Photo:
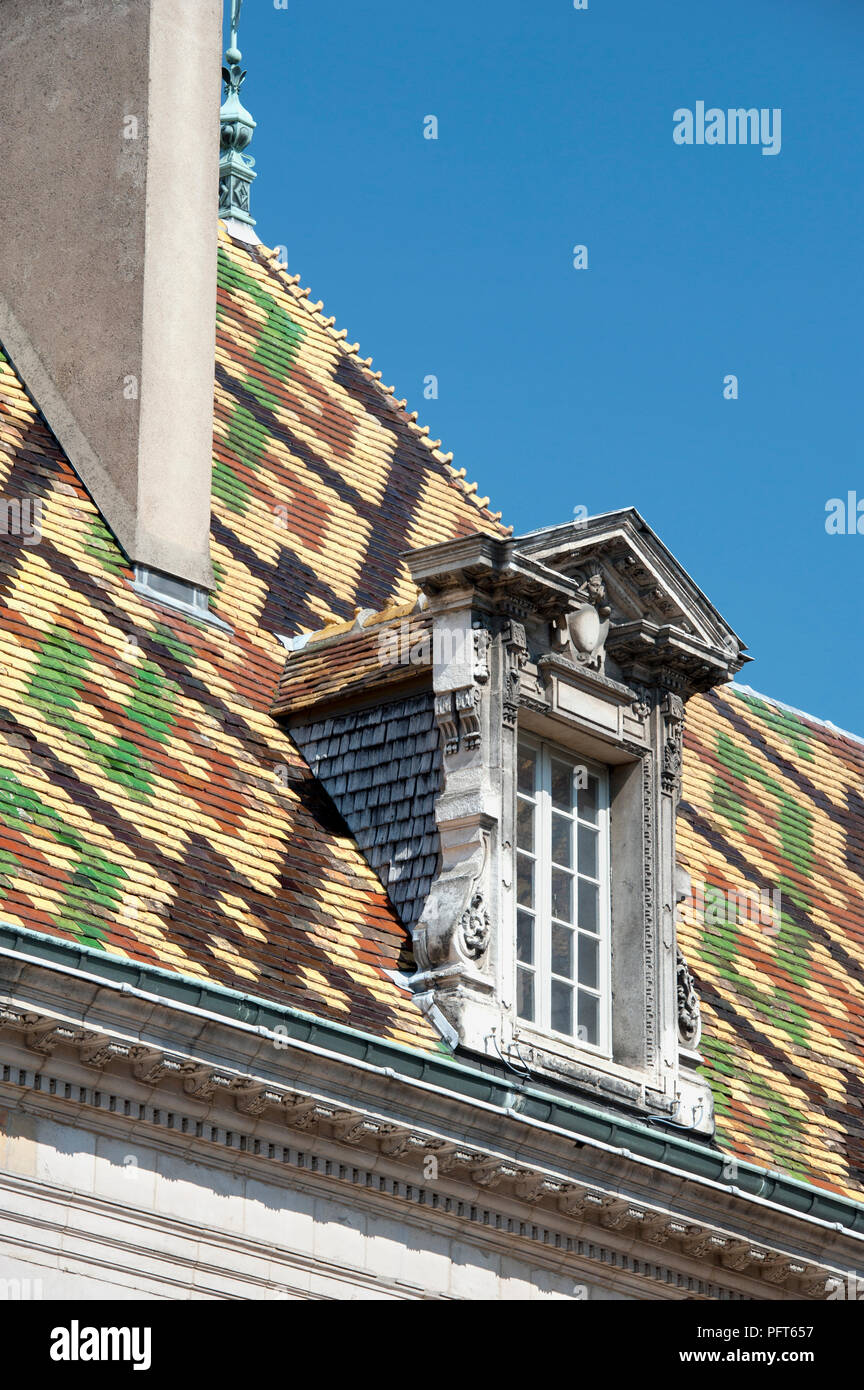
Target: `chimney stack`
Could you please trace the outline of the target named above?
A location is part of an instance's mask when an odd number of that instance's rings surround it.
[[[209,551],[216,288],[221,0],[3,0],[0,4],[0,132],[4,181],[0,210],[0,341],[131,562],[201,589],[213,584]]]

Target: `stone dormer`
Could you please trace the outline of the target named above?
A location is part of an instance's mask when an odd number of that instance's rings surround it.
[[[635,511],[627,510],[509,540],[479,535],[408,553],[407,560],[422,597],[416,612],[359,617],[354,627],[311,642],[289,658],[276,710],[289,718],[294,734],[413,934],[416,965],[412,986],[423,1004],[441,1011],[464,1048],[520,1071],[563,1083],[705,1133],[713,1128],[710,1091],[698,1075],[699,1005],[676,939],[676,904],[688,889],[676,867],[675,832],[686,703],[691,696],[730,679],[746,658],[735,634]]]

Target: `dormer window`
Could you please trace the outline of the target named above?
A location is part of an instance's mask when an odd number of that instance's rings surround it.
[[[602,767],[577,760],[560,748],[522,735],[518,747],[516,826],[516,974],[515,1009],[518,1020],[543,1032],[605,1052],[609,1051],[609,961],[608,776]]]
[[[686,700],[730,678],[742,663],[741,643],[637,513],[626,510],[504,541],[483,535],[411,552],[407,558],[433,626],[432,689],[442,757],[441,790],[434,807],[441,863],[414,930],[417,997],[433,1002],[455,1030],[462,1048],[504,1062],[516,1072],[553,1081],[707,1134],[713,1127],[711,1094],[699,1068],[693,993],[677,943],[675,832]]]
[[[410,987],[453,1045],[493,1063],[703,1133],[712,1132],[712,1099],[698,1055],[698,1001],[676,938],[675,830],[686,700],[733,676],[744,659],[736,636],[636,512],[626,510],[509,540],[479,534],[409,553],[407,560],[424,599],[411,614],[381,616],[332,638],[290,657],[277,704],[412,932],[416,966]]]

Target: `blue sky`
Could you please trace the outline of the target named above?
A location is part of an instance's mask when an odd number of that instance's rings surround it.
[[[741,677],[761,691],[864,735],[862,688],[864,535],[827,535],[827,499],[864,493],[861,440],[864,230],[861,97],[864,7],[858,0],[732,0],[713,5],[644,0],[593,0],[580,12],[567,0],[377,0],[372,6],[317,0],[245,0],[241,26],[246,104],[256,118],[254,211],[262,241],[287,247],[288,264],[374,363],[518,532],[568,519],[583,504],[593,513],[635,504],[744,640],[755,659]],[[697,104],[782,109],[782,149],[774,158],[751,146],[678,146],[673,140],[673,111]],[[572,247],[588,247],[588,270],[574,270]],[[424,116],[438,117],[438,141],[423,139]],[[438,376],[439,398],[424,400],[424,378]],[[723,399],[727,374],[739,379],[739,399]]]

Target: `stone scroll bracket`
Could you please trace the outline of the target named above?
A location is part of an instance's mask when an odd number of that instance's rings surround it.
[[[439,612],[433,604],[433,672],[435,717],[441,736],[443,783],[435,810],[442,852],[441,869],[423,907],[415,938],[415,954],[419,969],[411,983],[416,992],[429,994],[464,1044],[482,1050],[482,1038],[488,1035],[500,1012],[496,979],[498,960],[496,932],[502,919],[502,760],[515,738],[519,673],[528,654],[524,628],[516,622],[496,620],[466,604],[460,609],[452,598]]]

